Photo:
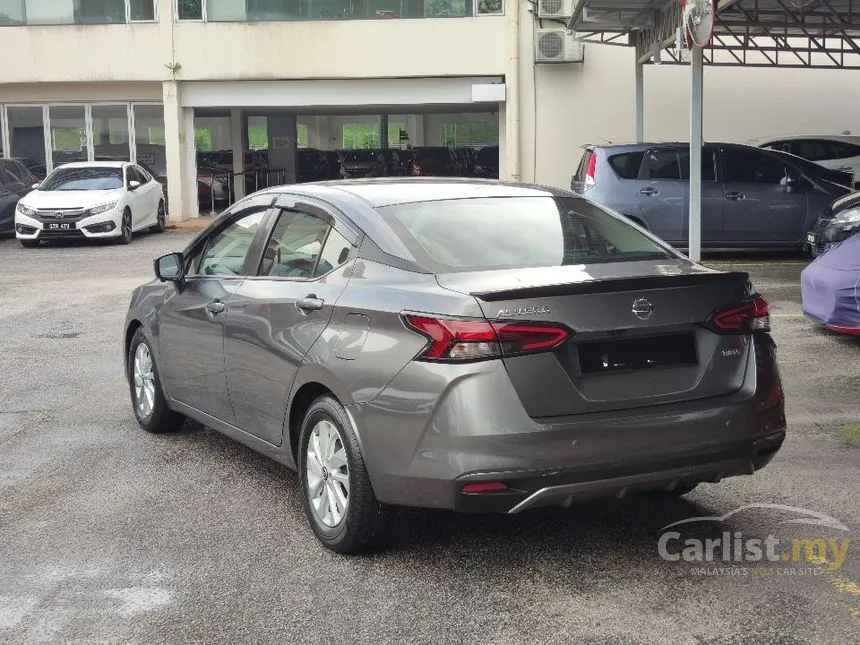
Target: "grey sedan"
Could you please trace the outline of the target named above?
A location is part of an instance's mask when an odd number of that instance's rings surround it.
[[[560,190],[476,180],[410,179],[356,181],[281,187],[252,195],[230,208],[184,250],[155,260],[155,280],[134,290],[125,326],[124,354],[134,412],[141,427],[149,432],[173,431],[189,416],[299,471],[302,500],[311,529],[326,546],[340,552],[365,551],[379,544],[391,504],[463,511],[515,513],[546,505],[567,506],[579,499],[647,491],[665,495],[684,495],[699,483],[757,471],[771,460],[785,437],[784,405],[766,302],[754,292],[746,274],[710,270],[689,261],[647,231],[581,197]]]

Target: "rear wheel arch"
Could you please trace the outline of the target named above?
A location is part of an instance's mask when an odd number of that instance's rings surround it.
[[[302,422],[308,410],[315,400],[322,396],[328,395],[337,398],[329,388],[317,381],[309,381],[300,386],[291,400],[287,418],[287,425],[290,450],[295,462],[298,466],[298,444],[301,432]]]

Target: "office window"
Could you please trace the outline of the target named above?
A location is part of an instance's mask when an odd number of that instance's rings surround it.
[[[73,24],[75,21],[75,5],[73,0],[25,0],[26,16],[26,24]]]
[[[133,105],[134,118],[136,161],[157,177],[166,175],[166,158],[164,128],[164,110],[162,105]]]
[[[177,15],[179,20],[201,20],[203,16],[203,0],[177,0]]]
[[[504,13],[504,4],[502,0],[477,0],[477,13],[480,15],[498,15]]]
[[[296,125],[297,135],[297,147],[302,148],[308,147],[308,140],[309,132],[307,124],[300,123]],[[249,127],[249,135],[250,133],[250,125]],[[249,138],[250,141],[250,135]]]
[[[126,23],[126,15],[125,0],[74,0],[74,12],[76,24],[99,24],[122,23]]]
[[[248,17],[246,10],[246,0],[208,0],[206,3],[206,15],[208,21],[246,21]]]
[[[129,17],[130,21],[155,21],[155,2],[158,0],[127,0],[129,7]]]
[[[0,0],[0,26],[7,25],[19,25],[24,24],[24,17],[23,2],[20,0]]]
[[[43,179],[46,174],[45,162],[46,158],[43,116],[42,107],[7,106],[7,110],[10,156],[21,160],[33,174]]]
[[[93,105],[92,110],[92,118],[94,159],[99,160],[115,160],[130,161],[130,155],[127,107],[123,105]]]
[[[49,113],[51,130],[52,158],[54,166],[66,163],[88,160],[88,151],[86,133],[85,106],[50,106]]]

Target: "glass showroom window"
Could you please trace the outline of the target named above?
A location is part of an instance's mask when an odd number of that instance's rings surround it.
[[[46,177],[46,152],[43,113],[43,108],[39,106],[7,106],[6,112],[8,121],[8,148],[11,157],[21,160],[36,177],[40,179]]]
[[[0,23],[43,25],[84,24],[105,24],[124,23],[128,21],[156,21],[156,0],[0,0]]]
[[[144,165],[149,171],[157,177],[166,176],[166,153],[164,127],[164,109],[162,105],[137,104],[133,106],[136,158],[137,163]]]
[[[94,160],[109,160],[130,161],[130,150],[127,105],[93,105],[92,110],[92,124]]]
[[[50,106],[49,111],[52,157],[54,167],[66,163],[88,160],[88,149],[86,131],[86,118],[84,106]]]

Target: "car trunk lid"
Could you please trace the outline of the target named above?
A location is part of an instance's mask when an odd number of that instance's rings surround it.
[[[442,274],[437,276],[440,286],[475,297],[485,316],[491,320],[520,321],[563,324],[573,332],[568,341],[550,352],[503,358],[507,371],[525,408],[532,417],[559,416],[663,404],[728,394],[742,387],[751,343],[749,335],[721,335],[704,326],[715,310],[736,303],[750,293],[748,273],[712,271],[681,260],[662,260],[529,269]]]

